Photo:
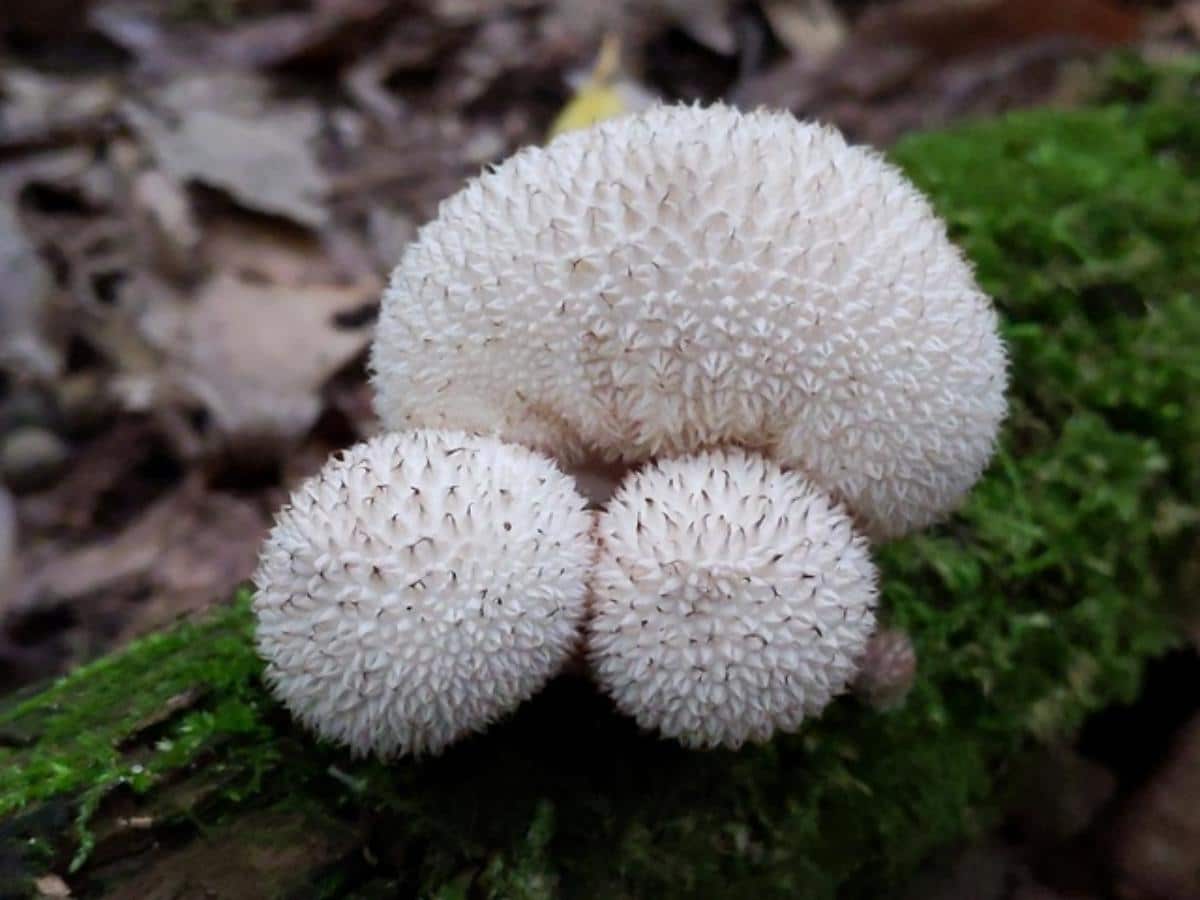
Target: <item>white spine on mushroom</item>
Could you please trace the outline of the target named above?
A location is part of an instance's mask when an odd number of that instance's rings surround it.
[[[358,754],[432,753],[514,708],[557,672],[577,646],[585,604],[585,585],[594,550],[589,532],[594,522],[569,479],[543,457],[526,449],[458,432],[421,431],[381,436],[347,450],[295,491],[267,539],[255,577],[258,649],[267,661],[267,679],[292,713],[323,736],[348,745]]]
[[[757,457],[737,452],[715,452],[660,464],[632,475],[599,520],[600,554],[592,576],[593,612],[588,625],[589,656],[597,678],[622,710],[645,726],[692,746],[736,746],[797,728],[805,718],[816,714],[851,682],[874,625],[876,574],[865,540],[857,535],[846,513],[803,479]]]
[[[845,503],[872,537],[893,537],[929,523],[954,507],[987,464],[1004,410],[1005,360],[994,311],[928,203],[898,170],[872,151],[849,146],[837,132],[778,113],[675,106],[617,119],[516,154],[448,199],[406,251],[386,292],[372,362],[378,412],[389,427],[438,426],[493,432],[568,459],[590,454],[633,462],[731,444],[756,447]]]

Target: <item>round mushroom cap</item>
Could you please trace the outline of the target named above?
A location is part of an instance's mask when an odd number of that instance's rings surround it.
[[[592,614],[587,626],[588,653],[595,676],[620,709],[646,727],[690,746],[735,746],[797,729],[805,718],[816,715],[852,681],[874,626],[876,575],[865,539],[858,535],[845,512],[804,479],[760,458],[736,451],[707,453],[685,459],[664,461],[635,473],[620,489],[598,522],[600,552],[592,577]]]
[[[805,476],[848,507],[871,536],[886,539],[926,525],[953,508],[986,466],[1005,407],[1006,360],[994,310],[927,201],[897,169],[871,150],[848,146],[836,131],[772,112],[663,105],[523,150],[450,197],[406,250],[386,292],[371,360],[378,412],[388,427],[455,427],[499,435],[543,450],[567,463],[586,458],[636,462],[730,445],[754,448]]]
[[[855,691],[871,706],[881,711],[886,711],[901,706],[912,688],[917,675],[918,660],[914,643],[908,633],[893,627],[880,627],[872,636],[868,644],[854,684]]]
[[[436,753],[465,734],[482,729],[538,690],[577,650],[585,607],[586,580],[593,556],[592,518],[569,478],[538,453],[492,439],[447,430],[384,435],[348,449],[298,488],[280,513],[263,549],[255,578],[256,639],[274,692],[297,718],[322,736],[349,746],[358,756]]]

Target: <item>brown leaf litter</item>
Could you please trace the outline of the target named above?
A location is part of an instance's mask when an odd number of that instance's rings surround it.
[[[22,580],[4,613],[8,634],[24,633],[27,650],[44,644],[73,659],[86,658],[108,643],[124,641],[168,624],[182,613],[199,611],[226,598],[252,573],[258,545],[266,532],[266,510],[236,495],[208,489],[201,479],[193,478],[162,496],[121,530],[72,549],[58,543],[40,547],[30,553]],[[50,617],[60,623],[53,634],[39,634],[38,622]]]

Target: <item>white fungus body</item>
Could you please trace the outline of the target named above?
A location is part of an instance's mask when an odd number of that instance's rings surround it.
[[[420,431],[385,435],[348,449],[295,491],[267,539],[256,575],[257,642],[273,689],[295,716],[323,736],[348,745],[357,754],[435,753],[459,737],[482,728],[523,701],[555,674],[577,648],[594,545],[589,533],[594,521],[570,480],[542,456],[524,448],[457,432]]]
[[[589,457],[636,462],[730,445],[752,447],[805,476],[848,507],[868,534],[885,539],[924,526],[953,508],[986,466],[1004,410],[1005,356],[992,306],[926,200],[897,170],[872,151],[849,146],[837,132],[777,113],[662,106],[523,150],[450,197],[405,252],[385,296],[371,363],[378,411],[387,427],[455,427],[491,433],[547,451],[567,463]]]
[[[846,513],[800,477],[758,457],[734,451],[706,453],[684,460],[671,460],[638,472],[619,490],[598,522],[600,551],[592,579],[592,614],[588,624],[589,657],[596,678],[620,708],[644,726],[692,746],[738,746],[747,741],[764,741],[777,731],[793,731],[851,683],[874,626],[876,575],[865,540],[856,533]]]

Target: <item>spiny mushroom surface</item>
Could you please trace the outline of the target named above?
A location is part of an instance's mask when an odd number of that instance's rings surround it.
[[[738,746],[747,741],[766,741],[776,730],[793,731],[851,683],[874,626],[876,575],[865,540],[856,533],[847,514],[799,476],[753,455],[734,451],[705,453],[688,459],[665,461],[636,473],[621,487],[598,522],[600,553],[592,578],[592,614],[588,624],[589,655],[596,678],[620,708],[644,726],[692,746]]]
[[[519,152],[450,197],[405,252],[385,295],[372,362],[377,409],[387,427],[450,427],[490,433],[549,452],[567,464],[589,458],[636,462],[730,445],[752,447],[806,477],[849,508],[871,537],[889,538],[926,525],[953,508],[987,464],[1004,410],[1005,360],[994,310],[925,198],[875,152],[847,145],[837,132],[773,112],[742,113],[727,107],[662,106]]]
[[[255,577],[258,648],[267,662],[267,680],[292,713],[321,735],[348,745],[357,754],[435,753],[454,740],[482,728],[523,701],[555,674],[577,648],[594,545],[589,534],[593,521],[569,478],[544,457],[528,449],[458,432],[418,431],[382,436],[348,449],[295,491],[267,539]]]

